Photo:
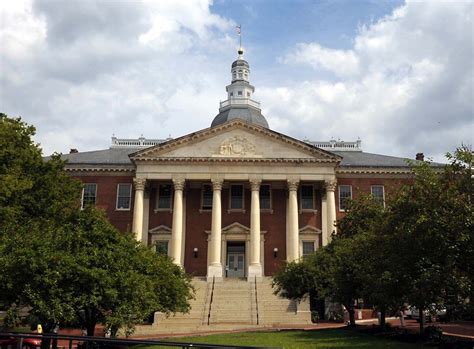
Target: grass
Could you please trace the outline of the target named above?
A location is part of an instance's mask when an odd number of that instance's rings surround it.
[[[165,339],[166,341],[187,342],[214,344],[241,345],[256,346],[278,348],[305,349],[310,348],[346,348],[369,349],[378,349],[386,348],[390,349],[403,348],[422,348],[422,345],[398,342],[379,338],[345,329],[329,329],[325,330],[305,331],[284,331],[262,332],[252,332],[225,334],[220,334],[204,336]],[[159,346],[151,346],[146,349],[155,349]]]

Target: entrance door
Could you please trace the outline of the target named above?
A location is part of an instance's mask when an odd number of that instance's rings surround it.
[[[227,277],[234,277],[236,278],[241,277],[245,277],[245,242],[228,242],[227,245],[227,266],[226,264]]]

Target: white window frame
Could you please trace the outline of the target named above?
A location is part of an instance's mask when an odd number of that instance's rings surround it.
[[[97,204],[97,183],[83,183],[81,199],[81,209],[83,209],[85,208],[84,203],[84,196],[85,186],[88,185],[93,185],[95,186],[94,199],[94,206],[98,205]]]
[[[301,257],[303,258],[308,255],[305,255],[304,252],[304,244],[307,243],[312,243],[313,245],[313,251],[312,253],[316,252],[316,250],[318,246],[317,240],[312,240],[302,239],[301,242]]]
[[[385,192],[384,185],[371,185],[371,195],[375,198],[373,194],[373,188],[376,187],[381,187],[382,189],[382,204],[384,208],[385,206]]]
[[[272,213],[273,211],[272,187],[271,184],[265,183],[263,184],[261,184],[260,188],[263,186],[268,186],[269,188],[269,192],[270,196],[269,201],[270,199],[270,207],[268,208],[262,208],[261,206],[260,189],[259,192],[259,197],[260,207],[260,211],[264,212],[268,212]]]
[[[353,185],[339,185],[338,188],[338,203],[339,211],[341,212],[345,212],[345,209],[341,207],[341,188],[344,187],[349,187],[350,191],[350,196],[347,198],[346,199],[352,200],[353,195],[352,186]]]
[[[157,187],[156,194],[155,212],[171,212],[173,207],[174,193],[173,184],[171,183],[159,183]],[[159,195],[160,186],[163,185],[169,185],[171,188],[170,203],[170,207],[168,208],[159,208]]]
[[[231,183],[229,187],[229,191],[228,208],[228,212],[245,212],[245,187],[243,183]],[[241,186],[242,188],[242,208],[232,208],[231,203],[232,205],[232,186]]]
[[[209,186],[213,195],[214,195],[213,188],[211,183],[204,183],[201,188],[201,193],[200,208],[200,212],[211,212],[212,210],[213,202],[211,202],[211,208],[205,208],[203,207],[204,199],[204,190],[205,186]]]
[[[116,205],[116,210],[119,211],[130,211],[131,207],[132,195],[132,184],[130,183],[118,183],[117,186]],[[130,189],[129,194],[129,207],[127,208],[120,208],[118,207],[119,199],[120,186],[124,186],[122,185],[128,185]]]
[[[316,200],[315,189],[314,184],[312,184],[302,183],[299,187],[299,206],[300,212],[312,212],[316,211]],[[308,186],[312,187],[312,208],[303,208],[303,203],[302,190],[303,186]]]

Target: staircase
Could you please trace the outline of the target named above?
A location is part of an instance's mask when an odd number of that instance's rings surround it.
[[[280,326],[294,326],[311,324],[309,306],[305,303],[300,304],[274,295],[270,277],[266,277],[256,283],[241,279],[226,279],[220,282],[208,283],[204,278],[193,278],[193,284],[196,291],[194,300],[190,300],[191,310],[186,314],[180,313],[167,317],[161,313],[155,313],[153,325],[143,325],[136,328],[135,335],[150,335],[207,332],[248,328],[260,328]]]

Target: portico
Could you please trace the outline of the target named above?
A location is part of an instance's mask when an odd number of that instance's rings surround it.
[[[264,276],[265,255],[278,254],[272,244],[277,239],[275,230],[284,229],[284,247],[279,249],[280,256],[289,261],[298,260],[302,254],[301,248],[300,219],[305,214],[321,217],[321,224],[313,227],[315,232],[320,232],[323,245],[327,243],[334,228],[336,213],[334,192],[335,184],[335,167],[339,160],[337,156],[276,133],[258,125],[251,125],[238,119],[215,127],[134,153],[130,156],[136,167],[133,231],[138,239],[147,244],[149,231],[155,228],[149,221],[153,211],[162,212],[151,207],[149,217],[145,215],[147,191],[158,193],[160,183],[167,183],[172,191],[172,204],[168,212],[171,217],[171,236],[168,253],[176,264],[185,267],[186,244],[197,243],[186,237],[198,227],[186,225],[187,201],[196,202],[192,195],[204,186],[212,188],[212,207],[198,208],[203,220],[210,213],[210,224],[203,231],[201,238],[207,240],[206,253],[207,262],[206,278],[220,280],[225,277],[228,266],[226,241],[242,241],[245,245],[245,277],[253,280]],[[285,207],[281,212],[261,208],[260,197],[262,184],[272,193],[285,193],[284,197],[272,198],[273,205]],[[262,228],[262,216],[284,214],[283,227]],[[311,190],[319,205],[309,208],[302,207],[300,185]],[[272,238],[264,241],[266,230]],[[223,218],[230,223],[223,226]],[[250,210],[244,205],[249,200]],[[240,224],[240,233],[234,229]],[[156,221],[163,225],[157,216]],[[285,154],[284,158],[276,157]],[[204,253],[198,250],[193,253]]]

